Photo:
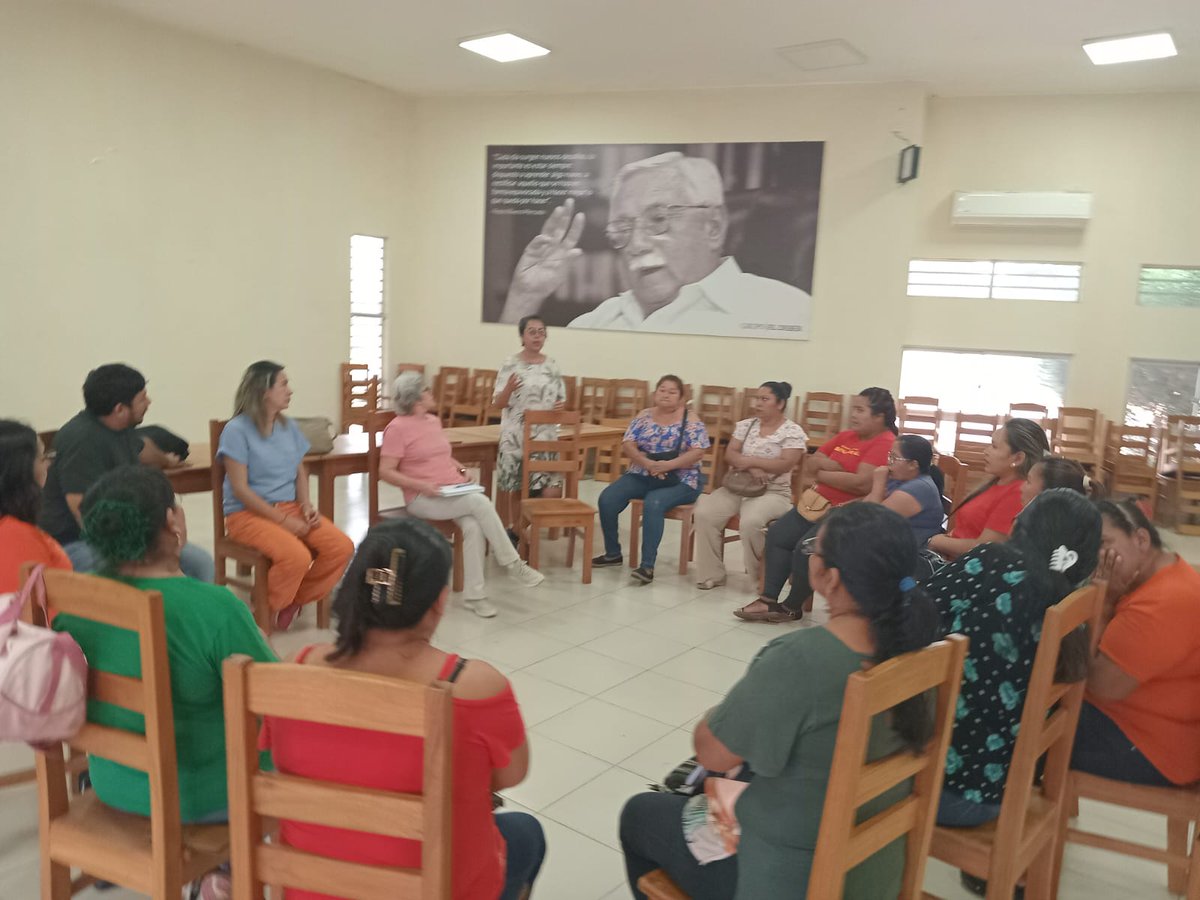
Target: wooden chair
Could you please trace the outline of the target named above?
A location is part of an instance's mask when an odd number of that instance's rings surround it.
[[[395,378],[401,374],[408,371],[414,371],[419,373],[423,378],[427,369],[424,364],[408,363],[398,363],[395,368]]]
[[[605,379],[583,377],[579,383],[577,406],[582,422],[597,423],[603,418],[608,417],[612,402],[613,391],[611,380]]]
[[[899,403],[899,417],[898,426],[900,434],[914,434],[925,438],[936,446],[940,421],[940,399],[931,397],[910,396],[902,398]]]
[[[243,656],[225,660],[223,671],[228,769],[232,885],[235,898],[262,898],[265,884],[348,897],[380,897],[447,900],[451,897],[451,816],[453,703],[449,686],[440,681],[428,686],[388,677],[314,666],[290,664],[255,664]],[[263,715],[420,738],[424,741],[423,786],[421,794],[406,794],[260,770],[257,746],[260,719]],[[263,839],[264,821],[268,816],[422,842],[420,870],[339,860]]]
[[[579,437],[581,414],[577,412],[532,410],[525,413],[521,496],[518,526],[520,555],[535,569],[539,568],[540,533],[543,528],[563,528],[569,531],[567,566],[573,566],[577,531],[582,530],[583,548],[582,583],[591,584],[596,508],[578,500],[580,469]],[[550,473],[561,477],[563,496],[556,498],[530,498],[531,477],[536,473]],[[545,425],[560,425],[558,437],[549,440],[535,439],[533,429]]]
[[[1049,418],[1049,411],[1047,407],[1041,404],[1033,403],[1011,403],[1007,418],[1024,418],[1045,425]]]
[[[347,434],[351,426],[363,426],[367,415],[378,407],[380,394],[378,377],[370,375],[370,370],[365,364],[349,363],[342,363],[339,368],[340,374],[341,404],[340,433]]]
[[[815,450],[842,430],[845,404],[844,395],[825,392],[807,392],[802,402],[798,396],[795,402],[796,406],[795,421],[807,432],[809,448]]]
[[[437,404],[437,414],[444,426],[450,426],[451,409],[457,404],[464,402],[470,379],[470,372],[469,368],[443,366],[439,370],[433,385],[433,395]]]
[[[1158,475],[1152,448],[1158,443],[1156,429],[1150,426],[1142,427],[1114,425],[1107,428],[1107,438],[1105,443],[1104,476],[1109,494],[1115,496],[1135,496],[1143,499],[1147,506],[1149,518],[1153,521],[1158,494]]]
[[[948,516],[966,498],[968,482],[968,467],[954,456],[942,454],[938,458],[937,464],[944,477],[944,497],[949,500]]]
[[[1200,417],[1181,417],[1168,425],[1169,430],[1164,440],[1163,461],[1160,465],[1160,489],[1172,526],[1182,534],[1200,534]]]
[[[564,408],[569,411],[579,411],[578,405],[579,401],[579,379],[574,376],[562,375],[562,379],[565,395]]]
[[[946,753],[952,729],[968,640],[960,635],[952,635],[945,640],[848,677],[807,894],[808,900],[842,900],[846,873],[880,849],[907,834],[905,865],[898,897],[919,898],[939,798]],[[904,750],[866,763],[873,718],[905,700],[936,690],[934,734],[920,755]],[[659,869],[639,879],[638,888],[652,900],[687,900],[687,896]],[[912,792],[860,822],[859,809],[911,779]]]
[[[714,443],[727,441],[732,434],[737,421],[738,391],[732,387],[713,385],[701,385],[693,402],[693,415],[697,416],[704,422],[710,438]]]
[[[1086,408],[1070,407],[1062,407],[1059,412],[1051,445],[1053,453],[1076,461],[1095,472],[1099,469],[1104,457],[1103,438],[1104,419],[1098,410]]]
[[[144,716],[144,734],[89,722],[69,742],[72,748],[148,773],[150,814],[148,818],[118,811],[105,805],[90,791],[71,798],[67,792],[62,745],[36,753],[38,789],[42,899],[64,900],[95,879],[106,880],[159,900],[178,900],[183,886],[230,858],[227,825],[181,826],[175,736],[166,638],[161,594],[139,590],[114,580],[48,569],[44,574],[50,616],[65,613],[136,633],[139,648],[140,678],[105,672],[91,665],[88,680],[89,699],[105,702]],[[73,882],[72,867],[86,873]]]
[[[759,388],[758,386],[743,388],[739,393],[739,397],[736,421],[741,421],[748,418],[753,418],[757,415],[754,404]]]
[[[210,420],[210,471],[214,538],[213,549],[215,568],[214,583],[240,588],[250,595],[250,606],[256,622],[264,634],[270,635],[273,629],[273,617],[268,598],[268,577],[271,560],[258,550],[233,540],[226,534],[224,518],[224,485],[226,473],[223,458],[218,455],[220,440],[227,420]],[[229,559],[236,563],[236,573],[233,577],[226,572]],[[320,601],[324,606],[328,601]]]
[[[52,450],[54,441],[58,432],[58,428],[52,430],[42,431],[38,432],[38,436],[42,444],[44,452]]]
[[[984,450],[991,445],[994,433],[1001,423],[1001,417],[995,416],[960,413],[955,414],[955,435],[953,456],[968,467],[970,481],[980,481],[984,475]]]
[[[1065,843],[1069,842],[1167,864],[1167,888],[1171,893],[1184,895],[1187,900],[1200,900],[1200,784],[1181,787],[1151,787],[1116,781],[1072,770],[1067,775],[1066,800],[1058,850],[1059,872]],[[1070,826],[1067,820],[1081,798],[1165,816],[1167,820],[1167,850],[1151,847],[1138,842],[1099,834]]]
[[[1053,681],[1064,637],[1086,624],[1096,628],[1105,586],[1096,583],[1076,591],[1047,610],[1034,662],[998,819],[976,828],[935,828],[929,855],[988,881],[986,900],[1011,900],[1019,879],[1025,877],[1025,896],[1032,900],[1047,900],[1054,895],[1054,878],[1062,816],[1066,801],[1067,769],[1085,688],[1085,681],[1064,684]],[[1040,782],[1037,786],[1039,758],[1046,756]]]
[[[481,425],[486,424],[489,411],[492,409],[492,401],[497,371],[490,369],[474,369],[471,374],[457,401],[451,404],[449,412],[449,427]]]
[[[382,434],[387,425],[396,415],[391,412],[379,411],[369,417],[366,428],[368,435],[368,525],[372,526],[385,519],[410,515],[404,507],[380,508],[379,494],[380,476],[379,476]],[[453,591],[460,592],[464,589],[463,535],[461,530],[453,520],[426,520],[439,531],[452,546],[453,553],[451,586]]]
[[[616,480],[628,468],[629,460],[624,457],[622,450],[623,436],[617,436],[609,446],[596,449],[594,480],[604,482],[610,482]],[[602,418],[598,424],[609,427],[626,429],[632,416],[628,418]],[[584,457],[581,453],[581,464]]]
[[[681,522],[678,574],[686,575],[689,563],[694,556],[694,524],[695,504],[682,504],[667,511],[665,519]],[[705,480],[703,493],[711,493],[718,485],[717,473],[720,468],[723,446],[714,439],[700,462],[701,473]],[[631,569],[639,566],[641,521],[644,513],[644,500],[635,499],[630,502],[630,547],[629,554]]]
[[[643,410],[647,408],[649,392],[648,382],[644,380],[632,379],[614,379],[610,381],[611,399],[608,418],[622,419],[627,423]]]

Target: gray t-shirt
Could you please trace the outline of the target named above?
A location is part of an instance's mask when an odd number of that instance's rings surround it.
[[[941,533],[944,516],[944,510],[941,494],[932,478],[928,475],[921,475],[908,481],[888,480],[885,493],[890,494],[895,490],[910,494],[920,504],[921,510],[908,520],[920,547],[923,547],[933,535]]]

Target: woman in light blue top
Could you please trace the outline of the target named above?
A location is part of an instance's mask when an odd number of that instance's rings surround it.
[[[353,544],[329,519],[322,517],[310,503],[307,471],[302,461],[310,445],[297,426],[283,415],[293,394],[281,364],[261,360],[248,367],[236,394],[234,415],[222,432],[218,452],[226,467],[223,506],[227,534],[234,540],[262,552],[271,562],[268,577],[268,598],[279,630],[286,629],[304,604],[320,600],[333,589],[353,554]]]
[[[933,447],[925,438],[911,434],[897,437],[888,458],[888,465],[877,467],[874,472],[872,489],[863,501],[878,503],[894,510],[907,520],[921,548],[933,535],[941,533],[945,514],[942,497],[942,472],[932,465]]]

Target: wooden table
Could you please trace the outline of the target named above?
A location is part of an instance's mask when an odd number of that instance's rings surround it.
[[[367,473],[369,435],[363,433],[337,436],[331,453],[305,456],[304,461],[310,475],[318,480],[317,509],[332,520],[335,510],[334,490],[336,477]],[[490,498],[493,493],[493,481],[500,437],[500,425],[447,428],[444,432],[458,461],[468,467],[479,467],[481,475],[480,481]],[[189,458],[194,464],[167,469],[165,473],[177,493],[197,493],[211,490],[211,453],[209,444],[192,444]],[[583,450],[609,445],[623,434],[622,429],[585,423],[581,426],[580,445]]]

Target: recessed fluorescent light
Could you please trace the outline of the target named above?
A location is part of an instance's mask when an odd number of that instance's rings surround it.
[[[503,33],[459,42],[460,47],[500,62],[506,62],[547,55],[550,50],[510,33]]]
[[[1164,58],[1177,55],[1177,51],[1170,33],[1165,32],[1091,40],[1083,42],[1083,48],[1094,65],[1101,65]]]

